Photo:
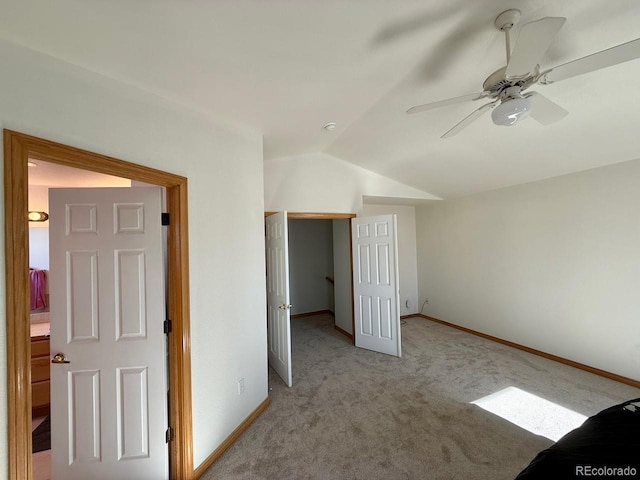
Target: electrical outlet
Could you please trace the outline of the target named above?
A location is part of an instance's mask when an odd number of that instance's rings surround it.
[[[240,378],[237,383],[238,389],[238,395],[243,395],[245,392],[245,380],[244,378]]]

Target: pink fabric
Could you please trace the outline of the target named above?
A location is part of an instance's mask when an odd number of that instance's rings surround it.
[[[45,308],[46,306],[46,299],[45,295],[46,289],[46,273],[44,270],[30,269],[29,273],[30,279],[30,310]]]

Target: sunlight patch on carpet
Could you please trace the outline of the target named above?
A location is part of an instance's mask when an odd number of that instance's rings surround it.
[[[558,440],[568,432],[580,426],[588,417],[523,390],[511,386],[504,389],[474,401],[470,402],[531,432],[545,437],[554,441]]]

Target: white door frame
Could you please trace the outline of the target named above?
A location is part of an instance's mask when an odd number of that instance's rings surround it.
[[[76,168],[123,177],[167,188],[167,209],[171,217],[168,235],[168,276],[171,290],[169,296],[169,313],[174,331],[169,336],[169,353],[172,359],[169,370],[170,398],[169,423],[174,432],[169,452],[170,478],[193,478],[192,415],[190,351],[187,198],[187,178],[5,129],[3,133],[4,149],[5,277],[7,359],[7,396],[8,436],[11,440],[8,445],[8,479],[13,480],[31,480],[33,476],[31,456],[31,344],[29,323],[28,226],[25,215],[28,209],[28,184],[27,161],[32,158]]]

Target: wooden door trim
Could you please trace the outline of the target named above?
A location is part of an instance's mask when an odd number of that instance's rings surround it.
[[[7,381],[8,447],[8,472],[10,480],[31,480],[33,476],[31,456],[31,395],[28,256],[28,223],[25,216],[28,209],[28,182],[27,161],[31,158],[67,166],[126,178],[165,187],[167,195],[167,208],[171,218],[168,234],[168,310],[174,330],[169,336],[169,422],[175,434],[169,452],[170,478],[175,479],[189,479],[193,477],[190,323],[189,303],[187,178],[5,129],[3,133],[4,149],[5,250]]]
[[[290,219],[348,219],[355,218],[357,214],[349,213],[325,213],[303,212],[287,212],[287,218]],[[265,217],[272,215],[279,212],[273,212],[269,211],[265,213]]]

